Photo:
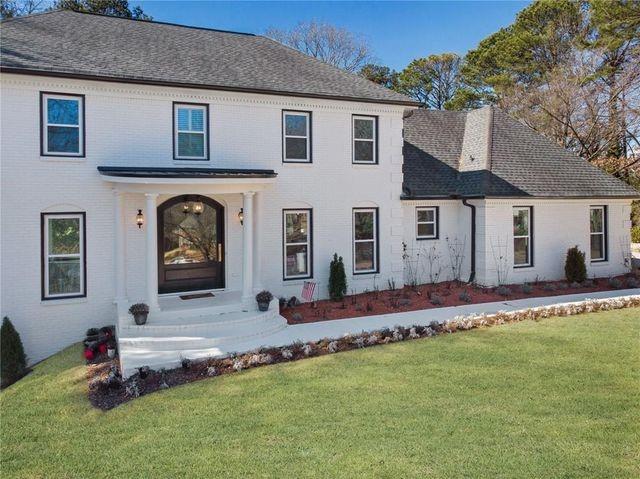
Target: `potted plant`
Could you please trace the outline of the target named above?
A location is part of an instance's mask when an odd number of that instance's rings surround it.
[[[259,311],[267,311],[269,307],[269,304],[273,298],[273,294],[268,291],[264,290],[256,295],[256,299],[258,306]]]
[[[129,313],[133,315],[136,325],[143,325],[146,323],[149,312],[149,306],[144,303],[137,303],[132,305],[129,309]]]
[[[109,359],[111,359],[115,358],[116,352],[116,347],[115,343],[110,341],[107,346],[107,355]]]

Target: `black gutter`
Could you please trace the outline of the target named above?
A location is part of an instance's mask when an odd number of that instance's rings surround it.
[[[469,283],[473,283],[475,279],[476,273],[476,206],[468,203],[468,198],[462,198],[462,204],[470,208],[471,208],[471,270],[470,274]]]

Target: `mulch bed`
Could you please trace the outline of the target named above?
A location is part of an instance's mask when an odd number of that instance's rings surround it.
[[[289,324],[296,324],[376,315],[436,308],[512,300],[533,297],[542,297],[613,290],[623,288],[638,287],[636,277],[630,274],[609,278],[602,278],[590,280],[580,285],[576,284],[571,285],[564,281],[537,282],[529,283],[531,290],[524,293],[522,284],[502,286],[509,291],[508,295],[500,294],[498,286],[487,288],[466,283],[448,282],[419,285],[415,287],[406,286],[402,289],[366,292],[347,296],[341,301],[323,300],[291,306],[281,306],[280,312]],[[620,288],[615,287],[616,280],[620,282]],[[460,296],[464,293],[464,299]]]

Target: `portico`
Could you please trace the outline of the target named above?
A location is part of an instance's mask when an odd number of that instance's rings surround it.
[[[245,306],[251,306],[255,289],[260,286],[261,257],[257,237],[260,220],[256,212],[260,211],[263,191],[274,183],[277,175],[273,170],[237,169],[97,167],[103,179],[111,184],[114,197],[115,302],[119,318],[126,318],[129,305],[140,298],[128,298],[127,287],[127,255],[144,255],[145,302],[150,306],[150,320],[163,310],[163,302],[158,299],[165,294],[191,293],[215,290],[218,295],[240,289],[240,295],[234,295]],[[226,275],[226,262],[239,261],[238,255],[229,258],[226,233],[230,222],[241,223],[242,234],[241,248],[242,262],[240,287],[230,287]],[[124,196],[132,194],[139,198],[139,225],[144,231],[144,253],[127,244],[128,221],[136,221],[136,211],[125,210]],[[237,198],[241,195],[241,211],[231,211],[223,206],[224,198]],[[165,237],[168,230],[170,237]]]

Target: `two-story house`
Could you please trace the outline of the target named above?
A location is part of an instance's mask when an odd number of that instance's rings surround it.
[[[299,295],[304,281],[316,281],[319,297],[326,297],[329,263],[334,253],[343,256],[350,290],[359,291],[405,281],[405,264],[422,244],[436,245],[444,263],[453,248],[460,253],[460,275],[487,284],[495,284],[501,267],[506,267],[515,282],[561,278],[565,248],[577,243],[590,253],[590,275],[606,276],[624,271],[628,245],[630,201],[639,193],[561,149],[492,107],[472,112],[426,112],[407,97],[330,66],[262,36],[62,11],[2,21],[1,91],[2,315],[10,315],[22,337],[31,360],[36,361],[81,338],[87,327],[118,323],[121,347],[134,364],[168,364],[184,353],[196,356],[234,347],[286,327],[274,304],[268,313],[257,314],[252,296],[263,288],[278,296]],[[135,327],[127,313],[130,304],[144,301],[152,311],[147,325]],[[495,263],[496,248],[503,248],[505,265]],[[440,279],[452,277],[447,265]]]

